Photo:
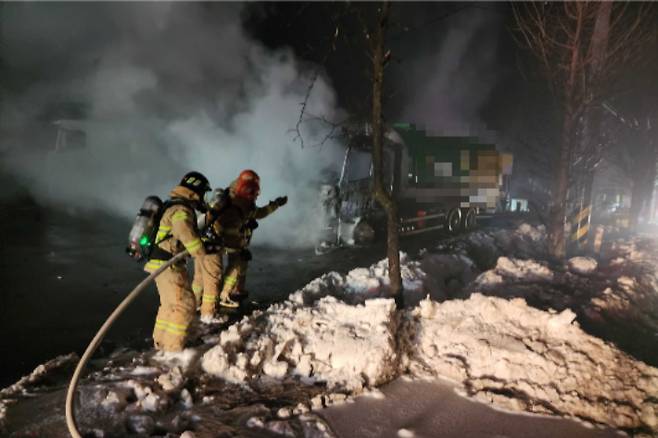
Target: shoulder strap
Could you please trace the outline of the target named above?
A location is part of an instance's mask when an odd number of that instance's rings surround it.
[[[158,221],[158,227],[159,229],[159,224],[167,209],[176,205],[181,205],[185,206],[189,208],[194,212],[194,208],[193,207],[188,200],[183,199],[179,198],[172,198],[174,199],[169,199],[164,202],[161,210]],[[157,242],[158,245],[164,242],[173,237],[173,236],[170,230],[162,239]]]

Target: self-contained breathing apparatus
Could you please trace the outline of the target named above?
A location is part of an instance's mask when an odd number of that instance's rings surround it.
[[[157,196],[150,196],[146,198],[135,219],[129,234],[129,241],[126,251],[131,257],[137,261],[153,259],[169,260],[173,255],[159,248],[158,244],[172,237],[170,232],[156,242],[157,234],[163,214],[170,207],[176,205],[185,205],[193,211],[198,210],[204,212],[206,209],[203,201],[205,193],[211,190],[210,184],[205,176],[198,172],[192,171],[184,175],[179,185],[192,191],[198,196],[198,200],[184,199],[176,197],[164,202]]]
[[[171,258],[172,254],[159,248],[157,244],[171,238],[170,233],[162,239],[156,242],[156,237],[160,222],[165,211],[170,207],[176,205],[185,205],[195,210],[190,201],[176,198],[168,200],[164,202],[157,196],[149,196],[145,200],[136,217],[129,234],[129,241],[126,251],[128,255],[137,261],[148,260],[152,258],[167,260]]]
[[[225,247],[222,237],[217,235],[213,226],[214,223],[219,217],[222,212],[231,205],[230,188],[218,188],[213,190],[206,202],[208,210],[203,226],[202,239],[207,252],[210,253],[217,253],[223,249],[228,252],[239,251],[242,258],[249,262],[252,258],[251,252],[245,248],[229,248]],[[246,244],[249,244],[254,230],[259,226],[258,222],[251,217],[242,227],[240,231],[245,237]]]

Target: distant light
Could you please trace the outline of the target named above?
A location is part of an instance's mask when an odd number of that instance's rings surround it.
[[[144,246],[148,244],[149,242],[148,236],[143,236],[140,240],[139,242],[141,246]]]

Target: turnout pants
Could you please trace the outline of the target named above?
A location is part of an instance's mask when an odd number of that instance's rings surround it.
[[[190,325],[195,315],[195,297],[189,286],[187,272],[179,267],[174,267],[166,270],[155,279],[156,284],[160,298],[160,305],[157,315],[153,335],[155,348],[167,352],[177,352],[183,350]]]
[[[222,277],[222,253],[207,254],[201,258],[195,264],[194,280],[192,286],[196,303],[196,307],[200,306],[201,316],[214,316],[216,308],[216,304]]]
[[[240,252],[233,252],[228,254],[228,263],[224,279],[221,295],[222,298],[227,298],[233,295],[239,295],[243,293],[246,280],[246,274],[248,266],[248,261],[243,258]]]

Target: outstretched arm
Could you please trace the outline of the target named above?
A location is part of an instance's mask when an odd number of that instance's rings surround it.
[[[287,196],[283,196],[275,199],[276,200],[271,201],[266,205],[262,207],[257,207],[254,216],[255,219],[262,219],[268,216],[275,211],[280,207],[286,204],[288,199]]]

